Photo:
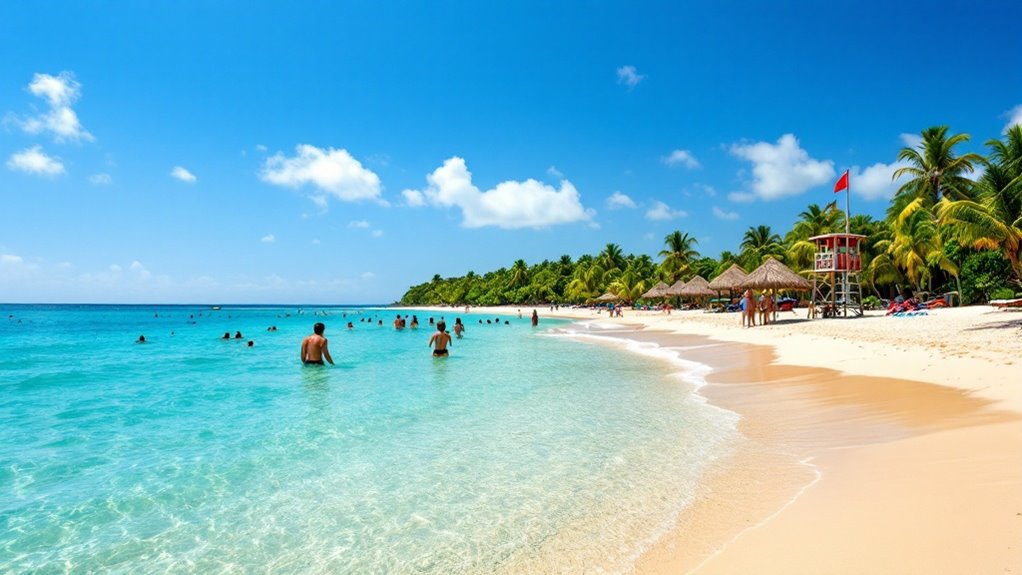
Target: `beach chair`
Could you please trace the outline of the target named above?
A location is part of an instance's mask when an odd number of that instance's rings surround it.
[[[1012,299],[1001,299],[988,301],[988,304],[996,308],[1003,309],[1022,309],[1022,298],[1016,298]]]

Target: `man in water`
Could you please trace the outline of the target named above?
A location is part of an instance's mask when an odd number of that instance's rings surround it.
[[[435,357],[444,357],[448,356],[447,344],[448,346],[451,341],[451,336],[446,333],[446,325],[444,321],[439,321],[436,326],[437,330],[430,338],[428,345],[434,347],[432,355]]]
[[[334,363],[328,349],[328,341],[323,335],[326,326],[320,322],[314,325],[314,334],[308,336],[302,341],[300,358],[304,365],[324,365],[324,358],[330,365],[334,365]]]

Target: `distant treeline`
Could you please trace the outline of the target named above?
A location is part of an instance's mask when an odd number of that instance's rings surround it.
[[[865,292],[887,297],[899,292],[960,292],[965,304],[1015,296],[1022,286],[1022,126],[1015,125],[1000,139],[987,140],[988,155],[955,152],[955,148],[970,138],[967,134],[950,135],[945,125],[924,130],[919,146],[903,148],[896,159],[906,165],[893,175],[904,182],[893,197],[883,221],[859,214],[850,219],[850,232],[865,235],[861,280]],[[766,225],[752,226],[744,233],[739,253],[724,251],[717,258],[700,255],[695,238],[678,230],[667,235],[656,260],[650,255],[623,254],[618,244],[607,244],[601,253],[573,258],[568,255],[531,265],[520,259],[508,267],[478,275],[472,271],[461,277],[442,278],[437,274],[428,282],[411,287],[399,302],[405,305],[490,305],[560,303],[584,303],[608,292],[632,303],[660,280],[669,284],[698,275],[711,280],[735,262],[749,272],[771,255],[798,272],[812,269],[816,247],[807,238],[845,230],[844,215],[835,202],[823,207],[813,203],[798,215],[791,229],[781,236]]]

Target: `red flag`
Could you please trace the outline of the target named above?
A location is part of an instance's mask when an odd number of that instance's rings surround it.
[[[847,170],[840,178],[835,185],[834,192],[837,193],[848,188],[849,182],[849,171]]]

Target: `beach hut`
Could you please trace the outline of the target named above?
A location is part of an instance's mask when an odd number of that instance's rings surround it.
[[[611,302],[616,301],[620,299],[620,297],[610,292],[608,292],[596,298],[596,301],[603,302]]]
[[[643,294],[642,294],[641,298],[646,299],[658,299],[666,297],[666,290],[668,290],[670,286],[661,280],[652,288]]]
[[[685,282],[682,280],[678,280],[664,291],[664,297],[675,297],[680,296],[680,290],[685,286]]]
[[[770,256],[755,270],[753,270],[739,286],[742,289],[771,290],[775,302],[777,290],[782,289],[802,291],[808,291],[813,288],[812,283],[796,273],[779,261]],[[774,319],[776,319],[777,306],[774,310]]]

